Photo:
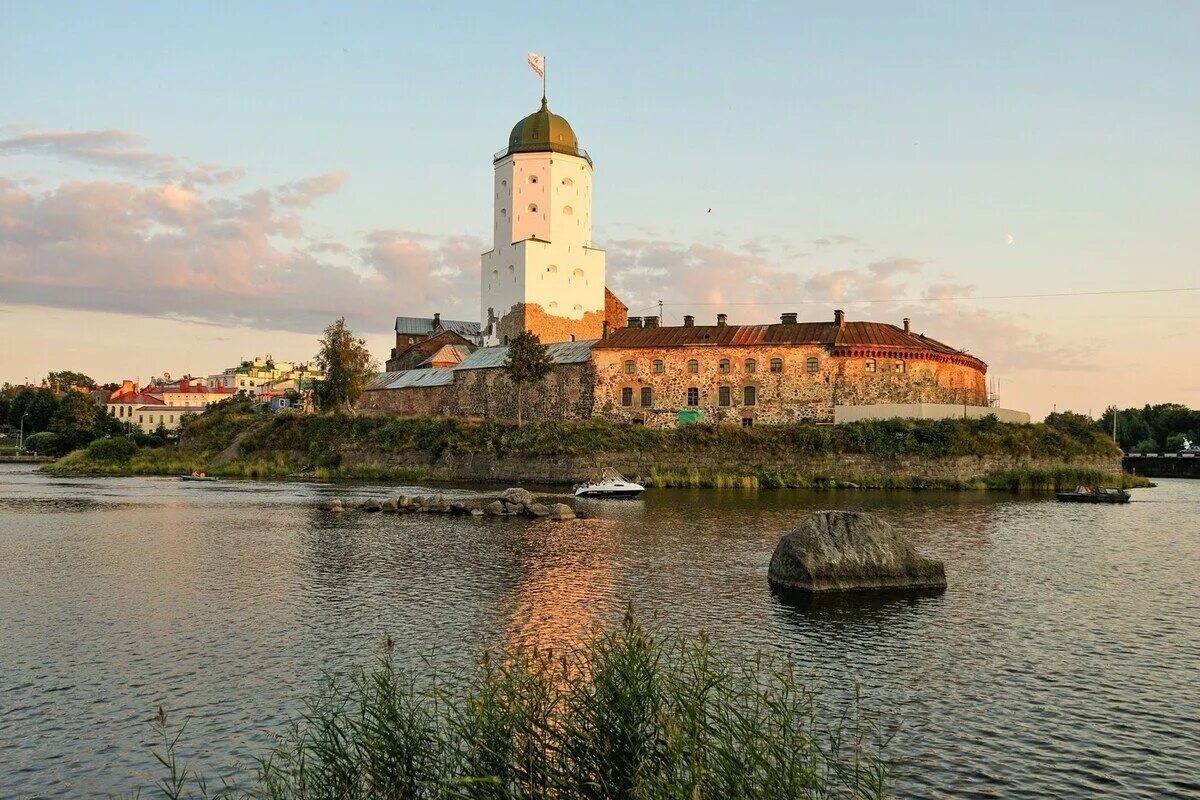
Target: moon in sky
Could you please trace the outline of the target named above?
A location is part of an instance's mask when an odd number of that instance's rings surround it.
[[[1014,238],[1012,234],[1007,232],[1006,237],[1006,243],[1011,246],[1014,242]]]

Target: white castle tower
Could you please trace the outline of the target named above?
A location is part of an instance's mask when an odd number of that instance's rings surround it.
[[[543,343],[602,338],[606,316],[605,253],[591,246],[592,162],[586,151],[579,148],[575,133],[565,119],[550,112],[543,96],[540,110],[518,122],[510,134],[508,147],[494,157],[494,248],[482,255],[481,315],[486,345],[505,344],[512,337],[526,330],[537,333]]]

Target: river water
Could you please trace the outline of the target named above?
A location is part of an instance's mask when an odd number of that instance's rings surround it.
[[[593,518],[570,523],[349,513],[337,517],[314,509],[319,498],[395,495],[402,487],[235,481],[198,485],[165,478],[52,478],[23,465],[0,465],[0,797],[93,797],[129,793],[155,780],[150,717],[161,703],[176,721],[189,719],[183,753],[214,779],[264,747],[325,673],[371,664],[389,633],[403,662],[420,671],[469,658],[500,642],[570,643],[596,625],[615,621],[628,601],[669,631],[707,630],[721,645],[739,652],[767,651],[794,660],[831,699],[857,690],[891,732],[897,796],[939,798],[1198,797],[1200,787],[1200,482],[1164,480],[1123,507],[1073,505],[996,493],[933,493],[653,490],[636,502],[592,502]],[[950,589],[942,596],[903,599],[858,597],[807,606],[772,594],[765,578],[777,537],[810,510],[832,507],[875,511],[909,534],[921,551],[945,560]],[[478,496],[479,490],[456,489],[447,496]]]

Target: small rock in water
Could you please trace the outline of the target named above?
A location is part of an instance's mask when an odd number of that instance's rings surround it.
[[[398,509],[409,509],[413,504],[413,498],[406,495],[400,495],[396,501]]]
[[[370,498],[362,502],[361,508],[368,512],[380,512],[383,508],[383,503],[379,500],[375,498]]]
[[[469,513],[473,516],[482,516],[486,513],[482,508],[472,507]]]
[[[550,509],[545,505],[541,503],[534,503],[529,508],[529,514],[534,517],[547,517],[550,513]]]
[[[920,555],[905,538],[879,517],[861,512],[837,511],[819,511],[813,513],[779,541],[770,563],[768,577],[771,584],[784,588],[813,592],[907,588],[946,588],[946,582],[943,562]]]
[[[320,505],[321,509],[326,511],[343,510],[341,499],[335,499],[323,501]]]
[[[573,509],[568,505],[564,503],[555,503],[549,507],[549,511],[548,515],[551,520],[559,521],[563,521],[576,519],[576,515]]]
[[[507,504],[511,504],[521,506],[531,506],[534,502],[534,498],[531,492],[522,488],[507,488],[499,495],[499,499]]]
[[[485,510],[487,514],[496,516],[505,514],[505,507],[503,502],[497,500],[490,503]]]
[[[396,512],[398,509],[398,505],[396,500],[388,499],[384,501],[383,500],[382,509],[383,512]]]

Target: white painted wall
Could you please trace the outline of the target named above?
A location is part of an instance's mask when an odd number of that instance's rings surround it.
[[[591,246],[592,167],[586,159],[559,153],[516,153],[495,164],[493,249],[481,257],[481,322],[486,329],[489,307],[500,317],[518,303],[537,303],[549,314],[580,320],[586,313],[604,310],[605,253]],[[485,343],[498,344],[494,335]]]

